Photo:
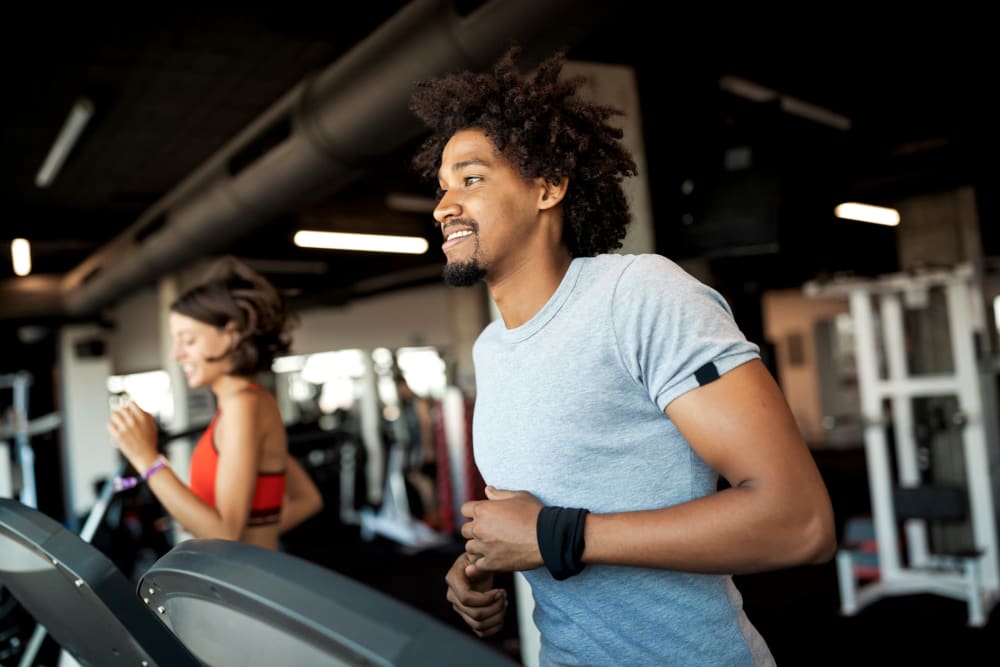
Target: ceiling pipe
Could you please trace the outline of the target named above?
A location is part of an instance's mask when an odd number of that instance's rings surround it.
[[[206,254],[221,250],[261,225],[322,192],[329,193],[349,183],[370,160],[386,154],[418,136],[422,128],[407,107],[415,82],[456,69],[481,69],[491,64],[513,42],[523,46],[525,63],[535,62],[557,48],[568,47],[597,28],[608,3],[573,0],[491,0],[464,18],[457,15],[446,0],[415,0],[325,70],[299,83],[242,132],[140,216],[139,220],[65,276],[60,285],[64,314],[75,318],[95,313],[143,285],[148,284]],[[233,174],[229,165],[240,152],[284,121],[292,126],[288,137]]]

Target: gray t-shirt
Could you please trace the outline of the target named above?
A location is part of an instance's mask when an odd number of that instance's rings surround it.
[[[741,334],[723,297],[660,255],[609,255],[574,259],[555,294],[529,322],[510,330],[498,319],[484,330],[473,347],[477,386],[473,436],[475,460],[486,482],[500,489],[529,491],[547,505],[588,508],[594,514],[661,508],[716,492],[718,475],[701,460],[662,411],[673,399],[700,385],[694,373],[712,363],[720,375],[759,356],[759,349]],[[534,619],[541,635],[542,665],[684,665],[760,665],[774,662],[764,641],[745,616],[739,592],[728,575],[710,575],[623,566],[588,565],[582,573],[561,582],[553,579],[545,568],[525,572],[535,599]]]

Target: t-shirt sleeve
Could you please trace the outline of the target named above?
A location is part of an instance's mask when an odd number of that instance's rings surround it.
[[[759,347],[748,341],[735,322],[732,312],[721,294],[696,279],[665,257],[650,254],[636,256],[620,275],[613,297],[612,313],[619,350],[626,370],[645,387],[652,401],[662,410],[677,397],[759,356]]]

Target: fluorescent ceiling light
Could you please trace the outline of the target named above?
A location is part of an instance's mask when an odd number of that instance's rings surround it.
[[[401,193],[389,193],[386,198],[386,205],[389,209],[402,212],[425,214],[429,214],[434,211],[438,203],[435,198],[428,196],[423,196]]]
[[[16,238],[11,243],[11,253],[13,269],[17,276],[25,276],[31,273],[32,267],[30,244],[25,238]]]
[[[844,131],[850,131],[852,124],[851,119],[846,116],[820,106],[783,93],[738,76],[726,75],[720,78],[719,85],[720,89],[732,94],[757,103],[771,102],[777,100],[782,111],[808,119]]]
[[[774,90],[743,78],[729,75],[726,75],[720,78],[719,83],[720,89],[733,94],[758,103],[772,101],[780,95]]]
[[[780,103],[781,109],[786,112],[843,131],[849,131],[851,127],[851,120],[845,116],[820,106],[789,96],[782,96]]]
[[[429,245],[426,239],[417,237],[364,234],[300,230],[294,236],[293,241],[297,246],[308,248],[331,249],[412,254],[424,254],[428,249]]]
[[[897,226],[900,221],[900,215],[896,209],[876,206],[853,202],[847,202],[839,205],[835,208],[834,214],[840,218],[891,226]]]
[[[93,113],[94,109],[93,103],[87,97],[76,100],[60,132],[36,176],[35,182],[37,187],[42,188],[48,187],[52,183],[72,149]]]

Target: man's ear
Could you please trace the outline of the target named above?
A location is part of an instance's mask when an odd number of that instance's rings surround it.
[[[567,191],[568,185],[568,177],[563,176],[558,183],[553,183],[545,179],[538,179],[541,190],[539,198],[539,208],[543,210],[549,209],[561,203]]]

